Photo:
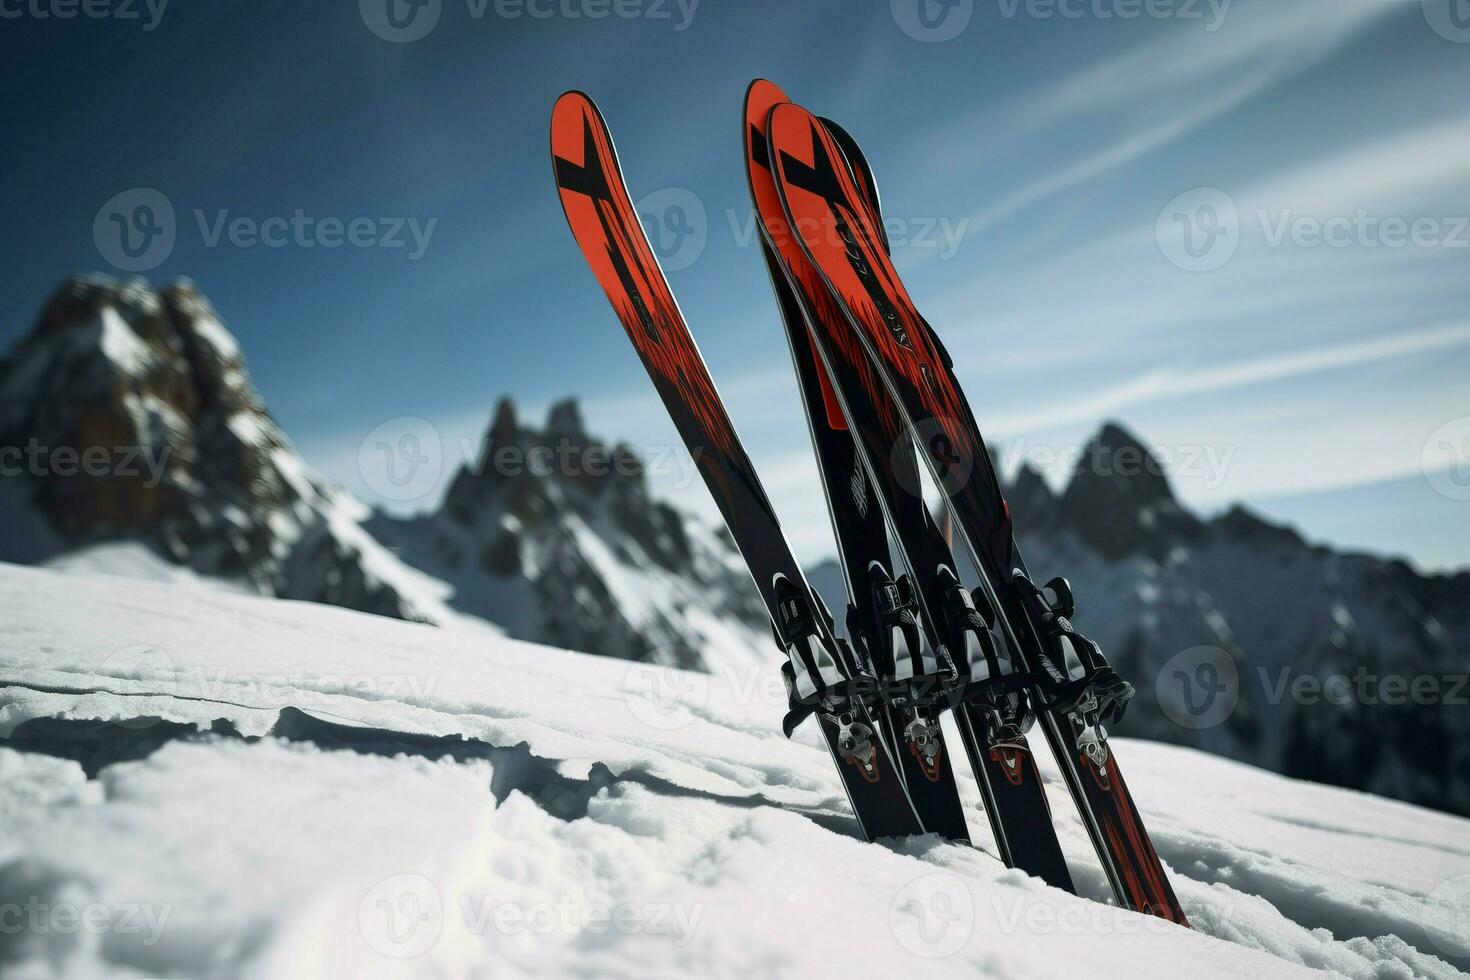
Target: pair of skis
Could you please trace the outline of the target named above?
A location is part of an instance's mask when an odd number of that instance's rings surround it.
[[[1003,860],[1070,890],[1072,886],[1024,733],[1034,709],[1122,905],[1186,922],[1124,786],[1100,721],[1119,714],[1131,691],[1069,623],[1070,596],[1062,581],[1032,587],[1011,538],[1009,516],[982,440],[941,345],[908,298],[887,256],[876,184],[856,144],[841,128],[793,104],[772,83],[757,80],[748,91],[743,126],[751,192],[761,219],[762,245],[799,377],[849,590],[848,641],[837,636],[831,616],[803,577],[654,257],[626,192],[605,123],[590,99],[575,91],[560,97],[552,115],[552,152],[560,195],[573,234],[617,312],[729,525],[769,610],[792,706],[786,728],[816,713],[862,830],[870,838],[932,831],[954,840],[969,839],[938,714],[952,708]],[[979,586],[965,589],[955,557],[922,501],[921,465],[944,493]]]
[[[901,759],[920,756],[927,747],[935,756],[930,770],[904,775],[927,828],[955,839],[944,828],[964,819],[936,715],[952,706],[1000,856],[1060,888],[1073,888],[1067,866],[1053,828],[1045,793],[1023,733],[1025,696],[1016,683],[1006,689],[1005,643],[993,615],[983,616],[959,581],[956,562],[924,503],[913,441],[876,368],[858,346],[838,301],[826,288],[787,216],[773,163],[767,124],[778,106],[796,108],[775,84],[757,79],[748,89],[745,110],[746,167],[752,198],[760,218],[763,250],[806,399],[819,465],[827,486],[836,534],[856,614],[850,633],[858,643],[865,639],[879,675],[888,681],[888,715],[907,714],[907,725],[894,718],[895,750]],[[819,120],[822,130],[845,148],[842,164],[856,181],[861,206],[876,228],[882,227],[877,185],[855,141],[835,122]],[[866,518],[877,525],[877,534],[860,537],[852,533],[851,494],[854,486],[870,487]],[[892,574],[885,525],[908,572]],[[894,629],[895,609],[923,628]],[[849,478],[849,457],[857,462]]]

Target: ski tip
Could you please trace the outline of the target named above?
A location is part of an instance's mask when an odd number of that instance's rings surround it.
[[[763,102],[768,107],[776,102],[789,101],[789,97],[778,85],[763,77],[756,77],[747,86],[745,102],[747,106],[757,102]]]
[[[757,136],[764,139],[766,121],[772,106],[791,101],[786,93],[778,86],[763,78],[756,78],[748,86],[744,103],[743,126],[748,151],[752,140]]]
[[[569,89],[558,96],[553,105],[552,114],[553,118],[563,111],[565,106],[589,107],[595,111],[596,105],[592,98],[582,90],[576,89]]]
[[[799,104],[787,100],[779,104],[773,106],[770,112],[769,124],[775,124],[778,119],[784,121],[786,125],[792,125],[798,120],[810,127],[817,128],[822,128],[819,118],[809,110]]]
[[[621,169],[609,126],[596,103],[589,95],[579,89],[571,89],[559,96],[553,105],[550,126],[550,148],[554,170],[560,166],[558,159],[585,166],[589,147],[596,145],[606,157],[604,164],[609,175],[616,175],[621,181]]]
[[[570,133],[580,130],[580,121],[590,113],[600,119],[600,114],[590,96],[580,90],[573,89],[563,92],[553,103],[550,120],[550,142],[553,160],[557,155],[560,148],[568,143]]]

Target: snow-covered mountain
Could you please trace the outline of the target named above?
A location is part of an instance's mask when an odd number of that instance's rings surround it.
[[[445,589],[399,562],[360,527],[369,509],[309,469],[273,420],[251,382],[243,354],[206,299],[186,280],[157,292],[141,280],[117,281],[95,277],[70,279],[49,301],[34,328],[0,363],[0,524],[0,560],[105,567],[165,578],[182,568],[256,593],[323,602],[400,618],[441,622],[453,614],[439,601]]]
[[[203,295],[188,281],[155,292],[143,280],[72,279],[49,301],[33,331],[0,362],[0,459],[21,461],[0,470],[0,560],[106,571],[167,581],[191,576],[260,594],[322,602],[399,618],[441,624],[466,613],[499,625],[514,635],[623,658],[709,669],[744,669],[765,656],[768,626],[758,598],[727,535],[650,497],[640,460],[625,446],[607,445],[585,431],[575,402],[557,404],[542,431],[520,425],[508,401],[497,407],[480,461],[457,474],[438,512],[408,521],[373,515],[366,506],[310,469],[272,418],[251,382],[242,351]]]
[[[1049,756],[1040,759],[1077,896],[1004,867],[993,853],[974,780],[959,772],[976,847],[919,838],[884,845],[860,843],[833,765],[809,724],[790,742],[779,736],[780,688],[516,642],[458,621],[440,629],[327,607],[190,587],[0,565],[0,975],[17,978],[179,976],[233,978],[500,977],[1244,977],[1452,978],[1470,965],[1470,822],[1402,803],[1293,780],[1188,749],[1121,739],[1117,752],[1193,930],[1103,904],[1109,889]]]
[[[1143,691],[1142,703],[1124,725],[1128,734],[1201,747],[1293,775],[1470,814],[1470,714],[1464,680],[1470,659],[1470,573],[1424,576],[1402,562],[1311,545],[1291,528],[1275,525],[1240,506],[1205,521],[1178,504],[1158,458],[1119,426],[1108,425],[1087,446],[1068,485],[1056,495],[1032,472],[1022,469],[1010,495],[1024,553],[1038,575],[1067,574],[1079,599],[1076,620]]]
[[[1057,493],[1032,469],[1022,465],[1006,488],[1022,552],[1034,577],[1067,576],[1077,599],[1076,625],[1098,642],[1141,695],[1120,729],[1131,735],[1201,748],[1287,774],[1470,814],[1470,689],[1465,682],[1470,656],[1470,573],[1423,575],[1402,561],[1342,552],[1306,541],[1293,529],[1272,523],[1240,505],[1210,520],[1193,514],[1177,501],[1158,455],[1125,428],[1109,423],[1085,446],[1069,482]],[[840,600],[843,586],[836,564],[826,563],[811,576],[831,604]]]
[[[0,459],[25,465],[0,467],[0,559],[171,580],[186,578],[436,623],[477,616],[520,638],[626,659],[749,676],[771,660],[765,614],[726,535],[650,496],[641,464],[632,451],[589,434],[574,401],[556,405],[541,429],[522,422],[507,401],[496,408],[479,459],[459,471],[437,511],[409,520],[376,515],[308,468],[260,402],[238,346],[196,288],[183,282],[157,293],[143,283],[92,278],[69,281],[50,302],[32,333],[0,363]],[[1007,489],[1024,550],[1037,576],[1068,575],[1079,600],[1078,622],[1142,690],[1123,732],[1198,747],[1291,774],[1470,814],[1470,723],[1464,679],[1470,644],[1470,574],[1425,576],[1401,562],[1335,552],[1239,508],[1206,520],[1180,506],[1158,461],[1136,437],[1112,424],[1096,435],[1061,493],[1024,467]],[[829,565],[812,575],[836,611],[845,604],[840,575]],[[82,466],[88,452],[101,452],[101,468]]]
[[[496,622],[516,637],[626,659],[708,670],[739,669],[768,660],[769,626],[765,610],[728,535],[650,496],[642,462],[629,446],[606,444],[586,430],[575,400],[555,404],[541,430],[520,423],[509,400],[498,404],[478,459],[457,472],[438,511],[411,520],[378,516],[368,527],[406,562],[454,587],[453,604],[460,610]]]

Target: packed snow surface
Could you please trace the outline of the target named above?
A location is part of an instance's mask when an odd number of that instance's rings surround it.
[[[89,573],[0,566],[0,976],[404,977],[945,977],[1459,976],[1470,960],[1470,822],[1357,793],[1302,783],[1189,750],[1120,739],[1117,752],[1194,930],[1107,906],[1105,882],[1054,768],[1043,758],[1057,824],[1081,897],[1050,888],[995,859],[972,780],[961,778],[979,848],[923,838],[882,845],[861,842],[830,760],[808,728],[789,743],[778,734],[783,701],[772,655],[766,668],[696,675],[525,644],[456,623],[439,629],[320,606]]]

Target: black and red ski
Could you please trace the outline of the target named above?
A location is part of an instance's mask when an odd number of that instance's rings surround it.
[[[923,501],[912,442],[902,416],[821,279],[788,228],[770,169],[765,127],[772,108],[789,101],[776,85],[761,79],[751,84],[746,99],[746,164],[752,195],[760,216],[766,256],[798,364],[815,351],[826,398],[826,415],[840,417],[857,452],[917,589],[913,598],[932,656],[921,658],[916,647],[908,651],[911,664],[880,663],[878,667],[892,691],[896,674],[922,693],[916,697],[931,717],[952,704],[1002,860],[1071,891],[1070,874],[1052,823],[1045,791],[1022,728],[1027,719],[1025,697],[1018,684],[1005,691],[997,652],[1003,645],[993,613],[981,614],[960,584],[953,555]],[[862,203],[875,226],[881,224],[877,188],[854,142],[833,122],[822,120],[828,131],[852,146],[852,156],[844,162],[859,179]]]
[[[851,329],[844,342],[858,345],[893,400],[918,445],[920,459],[944,495],[980,581],[1012,648],[1020,651],[1041,725],[1089,832],[1117,898],[1125,906],[1188,925],[1121,775],[1101,722],[1120,715],[1132,689],[1115,676],[1098,650],[1070,627],[1070,599],[1063,583],[1055,581],[1044,590],[1031,585],[1013,538],[1010,515],[972,411],[926,321],[919,315],[885,250],[882,236],[866,206],[864,189],[848,167],[838,142],[815,115],[792,103],[775,105],[767,121],[768,150],[785,219]]]
[[[583,93],[571,91],[558,98],[551,117],[551,148],[556,185],[572,233],[628,334],[716,502],[767,607],[775,636],[787,658],[781,669],[792,702],[786,723],[787,735],[803,718],[815,713],[861,829],[867,839],[922,834],[922,826],[869,705],[876,698],[876,684],[860,667],[848,644],[836,637],[830,615],[806,582],[653,253],[625,187],[609,131],[595,104]]]
[[[924,656],[911,578],[896,574],[883,502],[877,497],[869,472],[805,320],[810,315],[787,282],[785,272],[767,240],[760,242],[780,310],[801,392],[850,601],[846,624],[851,642],[865,653],[881,686],[881,702],[873,710],[900,767],[900,772],[926,830],[953,841],[969,841],[970,833],[954,776],[953,761],[938,718],[938,709],[945,706],[932,696],[939,688],[937,660]],[[748,90],[745,115],[747,146],[764,146],[764,137],[752,121],[763,120],[776,91],[773,84],[757,81]],[[761,178],[766,192],[775,195],[768,174],[750,174],[753,195]]]

